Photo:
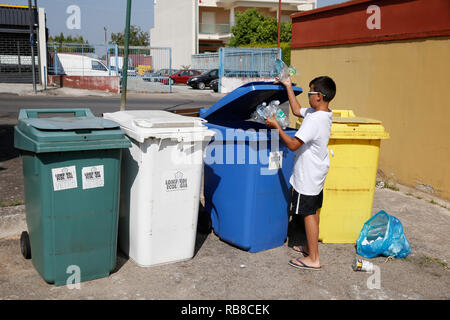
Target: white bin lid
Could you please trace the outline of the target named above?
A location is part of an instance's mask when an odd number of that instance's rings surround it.
[[[151,138],[174,139],[178,140],[190,137],[197,140],[200,133],[205,137],[213,137],[214,133],[202,124],[207,120],[195,117],[189,117],[180,115],[165,111],[155,110],[128,110],[126,111],[120,111],[112,113],[104,113],[103,116],[106,119],[112,120],[118,123],[127,135],[136,140],[142,142],[146,139]]]

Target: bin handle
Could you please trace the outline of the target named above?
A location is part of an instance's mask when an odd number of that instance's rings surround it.
[[[41,114],[47,114],[52,113],[50,114],[58,113],[65,114],[69,113],[73,113],[75,118],[76,117],[94,117],[94,116],[90,109],[86,108],[78,108],[74,109],[66,108],[65,109],[61,108],[57,108],[55,109],[22,109],[20,110],[18,119],[39,118],[37,117]]]

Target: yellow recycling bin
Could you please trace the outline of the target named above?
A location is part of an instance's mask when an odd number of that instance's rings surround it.
[[[330,138],[328,147],[330,160],[329,172],[324,185],[324,197],[323,204],[320,214],[319,240],[325,243],[355,243],[364,224],[371,216],[378,164],[381,139],[388,139],[389,135],[385,130],[380,121],[356,116],[351,110],[333,110],[333,119]],[[302,118],[297,121],[297,128],[301,126]]]

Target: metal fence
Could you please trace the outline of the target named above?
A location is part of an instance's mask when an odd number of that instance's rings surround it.
[[[204,54],[200,54],[192,55],[191,59],[191,63],[192,69],[194,69],[202,71],[206,71],[212,69],[217,69],[219,66],[219,53],[206,53]]]
[[[47,48],[47,54],[48,74],[53,75],[84,76],[118,76],[122,77],[123,73],[124,57],[124,47],[108,44],[53,43],[48,43]],[[168,91],[171,92],[171,85],[168,79],[171,69],[171,48],[158,48],[129,46],[127,77],[132,81],[128,81],[128,90],[133,91],[164,92]]]
[[[281,49],[275,48],[244,48],[227,47],[219,49],[219,77],[249,77],[253,78],[262,77],[273,77],[273,66],[276,59],[281,57]]]
[[[220,48],[218,53],[209,53],[192,55],[191,60],[191,64],[193,69],[204,71],[212,69],[219,68],[221,77],[273,77],[274,75],[272,71],[275,59],[280,58],[281,56],[281,49],[275,48],[237,48],[231,47],[229,48]]]

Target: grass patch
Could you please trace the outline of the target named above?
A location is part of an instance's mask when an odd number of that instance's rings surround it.
[[[436,263],[442,266],[443,268],[448,269],[448,265],[447,263],[443,261],[438,258],[436,258],[425,256],[424,259],[425,262],[428,263]]]
[[[24,204],[23,201],[17,200],[12,201],[6,202],[0,201],[0,207],[8,207],[22,205]]]
[[[439,265],[445,269],[448,270],[448,268],[449,268],[447,263],[438,258],[430,257],[425,255],[421,255],[416,257],[412,257],[410,256],[405,258],[405,260],[411,263],[418,264],[416,265],[424,266],[425,264],[434,263],[438,264]]]
[[[390,189],[394,191],[399,191],[399,189],[394,181],[394,183],[391,183],[387,181],[385,183],[384,181],[384,186],[385,184],[384,188]]]

